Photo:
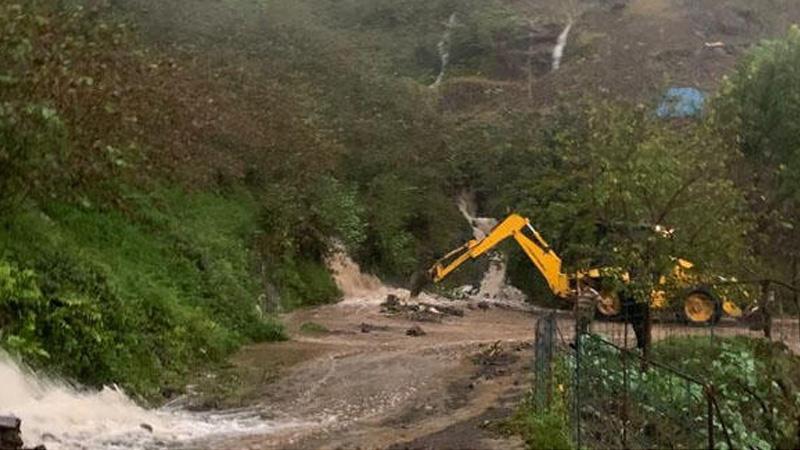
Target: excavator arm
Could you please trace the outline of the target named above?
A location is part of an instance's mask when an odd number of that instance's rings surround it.
[[[542,274],[554,294],[563,298],[569,297],[572,293],[568,276],[562,272],[562,261],[537,231],[533,228],[528,220],[516,214],[512,214],[500,223],[485,237],[479,240],[471,240],[461,247],[449,253],[435,263],[428,272],[434,282],[439,282],[467,261],[481,256],[508,238],[512,237]]]

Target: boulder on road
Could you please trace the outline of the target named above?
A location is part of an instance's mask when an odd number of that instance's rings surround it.
[[[426,334],[424,330],[419,326],[418,325],[414,325],[406,331],[406,335],[414,337],[418,337],[423,336]]]

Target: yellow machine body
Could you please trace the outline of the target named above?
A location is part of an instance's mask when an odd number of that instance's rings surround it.
[[[439,282],[468,260],[477,258],[484,254],[506,239],[512,237],[518,244],[544,277],[552,292],[561,298],[571,296],[570,277],[562,271],[562,261],[542,237],[533,227],[528,220],[516,214],[512,214],[500,223],[482,240],[470,240],[463,246],[449,253],[435,263],[430,270],[431,277],[435,282]]]
[[[594,268],[569,274],[563,271],[561,259],[532,225],[529,220],[517,214],[512,214],[497,225],[482,239],[473,239],[436,261],[429,270],[429,276],[435,282],[439,282],[467,261],[478,258],[508,238],[513,238],[543,276],[552,292],[560,298],[575,298],[575,287],[583,280],[595,280],[611,275],[618,277],[623,283],[628,283],[630,278],[628,273],[615,268]],[[698,280],[689,272],[694,266],[693,262],[676,257],[674,267],[670,274],[661,277],[659,283],[664,289],[654,289],[650,295],[650,307],[657,310],[669,307],[670,303],[666,290],[667,285],[689,287]],[[701,289],[695,289],[688,293],[683,300],[683,313],[690,321],[703,323],[713,320],[717,311],[717,303],[710,293]],[[597,298],[597,308],[600,313],[607,316],[614,316],[622,312],[622,304],[616,292],[599,292]],[[722,311],[733,317],[742,317],[742,311],[737,305],[728,299],[722,299]]]

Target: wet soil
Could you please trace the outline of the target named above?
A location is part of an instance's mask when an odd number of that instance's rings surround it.
[[[519,443],[512,438],[502,436],[483,424],[511,414],[514,401],[528,388],[532,351],[529,345],[535,318],[531,313],[506,309],[466,310],[462,315],[442,314],[441,321],[424,323],[425,336],[406,336],[406,330],[417,324],[411,316],[384,313],[377,302],[349,303],[295,312],[285,317],[293,342],[255,345],[244,349],[233,361],[233,371],[256,385],[241,388],[239,407],[257,409],[263,418],[302,422],[303,426],[284,430],[273,435],[216,439],[212,442],[197,443],[197,448],[234,449],[333,449],[384,448],[406,445],[417,448],[517,448]],[[321,325],[328,333],[302,333],[299,326],[309,322]],[[446,311],[449,304],[428,306]],[[451,447],[439,445],[446,441],[453,442]],[[273,374],[260,378],[259,372]],[[276,363],[281,368],[269,372]]]
[[[518,438],[501,435],[492,424],[512,414],[515,406],[529,389],[532,377],[534,326],[542,312],[492,305],[486,309],[470,309],[462,302],[452,304],[463,309],[463,316],[443,315],[441,321],[422,323],[426,335],[409,337],[405,331],[418,323],[406,315],[382,311],[379,299],[366,299],[295,312],[284,317],[293,341],[250,346],[235,357],[229,370],[239,378],[241,386],[232,403],[265,419],[290,424],[270,434],[232,437],[222,436],[191,446],[198,449],[263,450],[270,449],[462,449],[506,449],[523,448]],[[655,324],[653,338],[659,340],[675,335],[710,333],[707,329],[686,327],[675,324]],[[625,324],[596,322],[595,331],[624,342]],[[557,314],[560,343],[572,341],[573,320],[567,312]],[[748,333],[747,328],[723,325],[713,332],[719,336]],[[300,326],[310,323],[318,324],[326,332],[304,333]],[[633,332],[628,328],[630,344],[634,342]]]

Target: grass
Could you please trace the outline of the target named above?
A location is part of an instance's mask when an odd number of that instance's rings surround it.
[[[313,322],[305,322],[300,325],[300,332],[307,334],[317,335],[320,334],[324,334],[329,332],[329,329],[323,325]]]
[[[502,424],[501,428],[506,432],[521,436],[527,449],[536,450],[542,449],[565,450],[575,449],[572,439],[573,430],[569,417],[569,410],[571,390],[570,383],[572,375],[569,364],[564,360],[557,360],[554,365],[552,385],[553,392],[546,394],[550,401],[549,405],[543,407],[539,403],[535,392],[531,392],[524,400],[511,418]]]
[[[88,204],[51,203],[41,208],[31,206],[18,213],[0,232],[0,258],[35,272],[41,290],[49,303],[48,308],[37,316],[36,345],[41,345],[49,356],[35,363],[81,382],[95,385],[118,383],[130,391],[156,401],[166,391],[180,390],[187,373],[222,359],[242,343],[257,340],[281,340],[286,338],[282,325],[259,310],[260,285],[253,270],[249,239],[257,232],[257,202],[244,190],[227,194],[189,193],[176,189],[163,189],[151,194],[130,192],[127,210],[98,208]],[[93,308],[94,319],[81,321],[67,338],[53,331],[56,321],[65,327],[58,313],[74,319],[78,311],[66,299],[79,299]]]
[[[561,450],[570,450],[574,448],[571,439],[571,431],[569,422],[563,414],[551,411],[537,411],[530,405],[526,405],[518,410],[517,414],[506,424],[505,429],[522,437],[527,449],[534,450],[544,449]]]

